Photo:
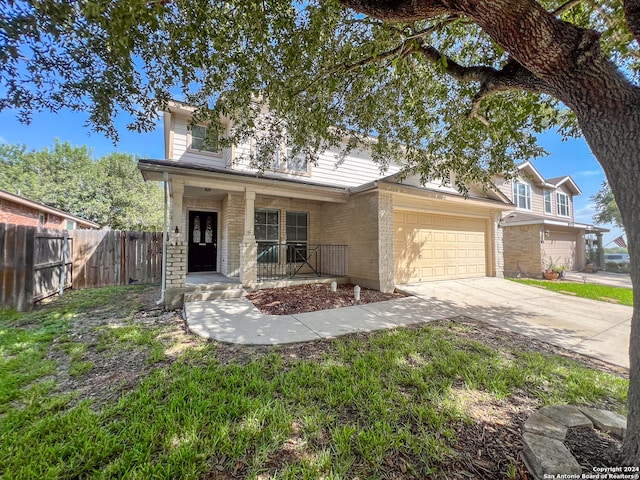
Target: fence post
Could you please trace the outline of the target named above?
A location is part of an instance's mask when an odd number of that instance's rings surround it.
[[[66,281],[66,263],[68,255],[68,231],[64,229],[63,236],[62,253],[60,274],[60,278],[59,295],[61,296],[64,294],[64,290]]]
[[[24,243],[20,242],[18,246],[24,248],[24,266],[17,265],[16,271],[23,269],[23,275],[18,275],[19,281],[17,282],[18,296],[16,310],[23,312],[31,311],[33,307],[34,288],[35,274],[34,270],[35,264],[35,241],[36,227],[29,227],[19,226],[18,231],[24,231]]]

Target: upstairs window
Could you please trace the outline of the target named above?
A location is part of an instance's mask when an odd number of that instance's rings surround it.
[[[47,222],[47,214],[43,212],[39,212],[38,217],[38,226],[43,227]]]
[[[289,147],[286,150],[286,161],[285,170],[293,172],[306,174],[308,171],[308,163],[306,155],[302,153],[298,153],[296,156],[292,157],[292,151]]]
[[[559,192],[556,194],[557,204],[557,215],[566,217],[570,217],[569,210],[569,200],[568,195]]]
[[[552,206],[552,198],[551,191],[549,190],[545,190],[543,191],[544,199],[544,210],[546,214],[551,214],[553,213]]]
[[[218,154],[219,153],[219,148],[211,143],[210,139],[208,144],[206,141],[208,131],[207,127],[199,125],[194,125],[191,129],[191,139],[190,148],[194,150]]]
[[[518,209],[531,210],[531,193],[530,186],[527,184],[518,182],[514,184],[513,191],[513,201],[515,205]]]

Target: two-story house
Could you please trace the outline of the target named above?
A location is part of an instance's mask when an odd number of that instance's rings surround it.
[[[450,184],[430,183],[423,185],[413,177],[400,182],[395,177],[403,166],[392,164],[384,174],[366,151],[354,152],[338,163],[334,152],[323,152],[316,164],[310,164],[303,158],[288,158],[285,145],[280,156],[272,161],[273,168],[259,175],[250,166],[243,155],[252,148],[251,143],[215,151],[207,150],[204,141],[207,126],[188,127],[194,108],[173,101],[164,114],[165,159],[140,159],[139,167],[146,180],[167,181],[170,193],[170,240],[167,245],[165,304],[179,304],[189,276],[195,272],[217,272],[252,288],[269,279],[299,276],[344,276],[363,286],[389,292],[398,284],[441,279],[503,275],[501,230],[499,224],[504,212],[514,208],[503,192],[487,190],[478,185],[470,185],[467,199]]]
[[[583,193],[570,176],[566,176],[544,179],[530,161],[526,161],[518,165],[520,174],[516,179],[507,181],[503,178],[494,179],[495,186],[513,202],[516,210],[505,215],[501,222],[504,246],[504,273],[508,276],[520,276],[539,277],[544,269],[552,265],[570,270],[581,270],[586,262],[585,235],[595,235],[599,252],[602,252],[602,233],[609,230],[575,222],[574,214],[574,197]]]

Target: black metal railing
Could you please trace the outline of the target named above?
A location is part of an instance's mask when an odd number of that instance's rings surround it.
[[[263,242],[258,242],[257,265],[257,272],[258,281],[287,278],[335,276],[347,276],[347,245],[312,244],[296,243],[282,244]]]

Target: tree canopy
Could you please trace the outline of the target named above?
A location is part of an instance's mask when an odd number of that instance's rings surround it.
[[[594,222],[598,224],[613,224],[620,228],[624,228],[620,212],[613,193],[607,183],[604,181],[599,191],[590,199],[595,203],[596,213],[593,218]]]
[[[275,143],[284,140],[311,156],[329,145],[350,149],[375,136],[380,140],[370,146],[383,167],[390,158],[400,159],[420,174],[448,178],[449,170],[457,171],[461,187],[468,180],[487,180],[494,174],[512,170],[513,162],[545,154],[536,143],[535,133],[557,126],[566,136],[579,134],[573,114],[533,81],[528,83],[509,54],[466,16],[444,12],[432,18],[392,23],[366,16],[335,1],[296,2],[271,0],[261,2],[117,1],[102,0],[75,2],[41,0],[29,2],[14,1],[0,16],[0,108],[16,107],[25,121],[34,111],[67,107],[89,111],[91,127],[117,138],[112,119],[123,111],[135,116],[130,128],[141,130],[153,127],[157,112],[173,96],[199,107],[198,118],[214,122],[223,114],[235,120],[226,141],[233,144],[259,131],[266,133],[256,147],[256,160],[265,159]],[[623,28],[624,18],[619,0],[600,2],[564,2],[542,1],[545,8],[579,27],[597,27],[605,51],[625,70],[634,72],[640,59],[630,33]],[[273,115],[259,116],[267,105]],[[351,140],[348,146],[340,144],[348,133]]]
[[[145,183],[137,167],[137,159],[129,154],[113,153],[94,159],[88,146],[73,146],[67,142],[56,141],[53,147],[29,151],[23,146],[4,144],[0,145],[0,188],[114,229],[158,231],[162,229],[163,194],[156,184]]]

